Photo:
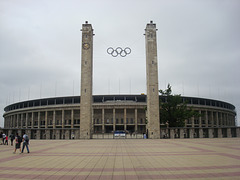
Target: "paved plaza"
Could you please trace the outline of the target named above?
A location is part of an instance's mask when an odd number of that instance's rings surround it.
[[[13,146],[8,145],[0,145],[0,179],[63,179],[85,179],[89,180],[126,179],[240,179],[240,138],[218,138],[214,139],[161,139],[157,140],[135,139],[117,139],[95,140],[30,140],[30,153],[25,152],[22,154],[17,153],[13,155]]]

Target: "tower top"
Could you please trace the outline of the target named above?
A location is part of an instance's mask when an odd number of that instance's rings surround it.
[[[81,31],[93,31],[92,25],[87,23],[89,22],[87,21],[85,21],[85,24],[82,24],[82,28]]]
[[[156,24],[152,22],[154,21],[151,20],[150,23],[147,24],[146,28],[156,28]]]

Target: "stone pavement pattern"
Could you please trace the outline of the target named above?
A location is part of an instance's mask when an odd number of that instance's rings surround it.
[[[26,151],[22,154],[13,154],[13,146],[8,145],[0,145],[0,179],[85,179],[89,180],[126,179],[240,179],[240,138],[225,138],[221,139],[217,138],[215,139],[160,139],[156,140],[136,139],[84,140],[31,140],[30,149],[31,153],[27,155]]]

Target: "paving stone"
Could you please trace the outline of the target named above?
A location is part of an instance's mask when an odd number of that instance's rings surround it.
[[[83,179],[87,180],[96,179],[102,180],[113,179],[179,179],[240,179],[240,138],[218,138],[216,139],[155,139],[151,140],[137,139],[99,140],[31,140],[30,149],[31,153],[13,154],[13,146],[0,145],[0,179],[70,179]]]

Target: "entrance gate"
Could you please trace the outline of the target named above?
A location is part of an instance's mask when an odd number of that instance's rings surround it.
[[[135,133],[126,133],[125,136],[117,136],[113,134],[115,133],[94,133],[92,137],[94,139],[143,139],[144,135],[143,134]]]

